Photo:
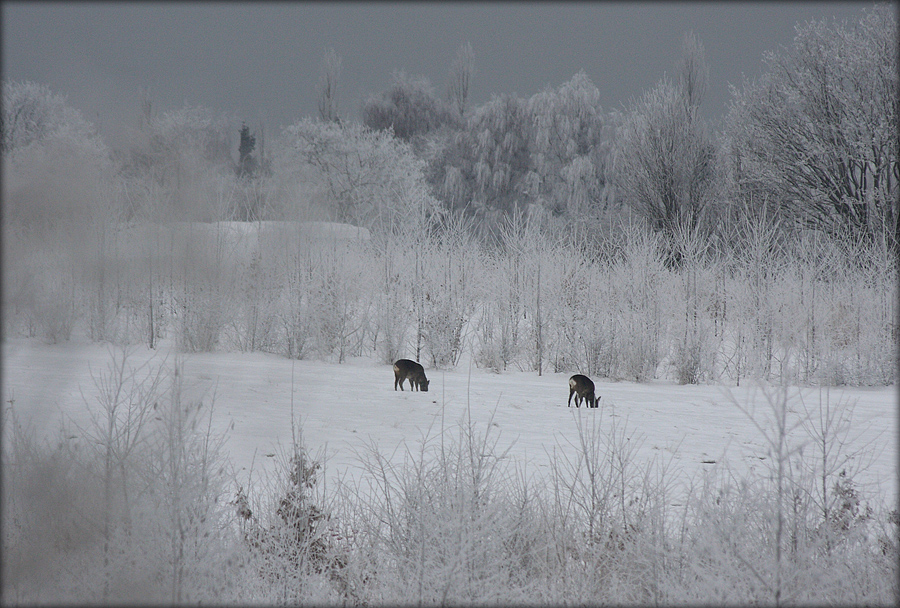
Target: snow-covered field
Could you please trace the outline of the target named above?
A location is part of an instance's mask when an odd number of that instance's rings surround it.
[[[225,449],[234,467],[235,482],[245,486],[271,471],[274,453],[290,444],[292,415],[302,424],[304,442],[312,454],[326,454],[326,477],[362,475],[357,453],[370,441],[397,458],[425,437],[438,437],[442,428],[449,432],[469,415],[478,428],[499,432],[498,454],[511,445],[509,455],[533,474],[545,472],[554,449],[564,449],[576,437],[576,417],[600,417],[604,426],[615,424],[639,445],[635,458],[638,464],[660,457],[679,480],[688,483],[699,471],[726,463],[737,474],[766,465],[767,445],[760,431],[735,402],[754,412],[755,419],[766,428],[773,418],[765,397],[777,391],[755,383],[734,387],[703,385],[681,386],[668,382],[635,383],[595,380],[601,400],[598,410],[566,408],[568,374],[511,372],[498,374],[475,368],[466,357],[452,370],[425,370],[432,384],[429,392],[394,391],[392,367],[359,357],[340,364],[306,360],[294,361],[271,354],[212,353],[182,355],[186,396],[214,403],[212,429],[227,434]],[[63,421],[86,427],[89,407],[97,408],[92,376],[104,371],[111,359],[109,347],[74,338],[69,342],[50,346],[34,339],[15,338],[4,341],[2,367],[4,408],[12,405],[18,418],[46,437],[52,437]],[[789,388],[790,411],[798,415],[823,399],[853,405],[853,419],[845,454],[860,453],[848,464],[863,469],[853,477],[866,499],[897,504],[898,406],[896,388]],[[156,352],[143,345],[134,347],[128,365],[174,363],[175,356],[170,343],[164,341]],[[801,429],[793,431],[798,442],[805,440]]]

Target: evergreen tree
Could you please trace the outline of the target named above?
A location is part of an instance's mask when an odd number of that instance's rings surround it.
[[[243,123],[240,132],[239,152],[238,175],[241,177],[251,177],[255,175],[258,164],[256,160],[252,155],[256,142],[255,136],[251,135],[249,128]]]

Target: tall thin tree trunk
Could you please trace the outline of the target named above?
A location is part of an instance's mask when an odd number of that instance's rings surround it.
[[[540,377],[542,373],[543,347],[542,332],[541,295],[541,267],[540,254],[537,255],[537,267],[536,306],[536,316],[535,320],[536,326],[536,347],[538,374]]]

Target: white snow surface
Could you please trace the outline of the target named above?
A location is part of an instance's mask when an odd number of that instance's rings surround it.
[[[370,440],[384,453],[400,460],[407,447],[415,451],[423,437],[439,438],[441,430],[453,434],[467,415],[482,432],[490,422],[499,434],[498,455],[511,446],[509,457],[526,466],[526,474],[546,473],[551,454],[576,440],[575,417],[601,417],[601,425],[624,424],[629,440],[641,444],[635,459],[639,466],[657,457],[670,462],[670,472],[687,484],[702,470],[725,462],[738,474],[765,466],[769,454],[761,433],[730,399],[756,410],[758,420],[769,420],[764,389],[758,382],[736,387],[707,385],[681,386],[669,382],[631,383],[594,378],[600,401],[598,410],[567,408],[569,373],[507,371],[499,374],[475,368],[465,357],[454,370],[425,369],[431,384],[429,392],[394,391],[392,366],[369,358],[354,358],[342,364],[294,359],[263,353],[181,354],[187,397],[213,404],[212,429],[228,435],[224,446],[235,473],[235,482],[246,486],[272,470],[275,453],[291,445],[292,412],[302,424],[303,440],[312,455],[326,455],[325,478],[361,479],[359,454]],[[33,427],[38,436],[53,437],[63,420],[86,428],[89,407],[98,408],[92,375],[107,369],[112,347],[76,339],[52,346],[35,339],[15,338],[3,342],[2,372],[4,409],[12,405],[19,420]],[[865,469],[853,478],[866,498],[897,503],[898,415],[896,386],[873,388],[790,388],[795,412],[801,396],[809,408],[827,397],[833,403],[855,403],[849,453],[865,447]],[[176,356],[171,343],[164,340],[156,351],[136,345],[128,361],[131,367],[149,360],[171,366]]]

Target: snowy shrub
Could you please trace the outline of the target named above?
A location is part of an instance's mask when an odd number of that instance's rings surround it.
[[[357,312],[362,288],[360,282],[359,267],[352,267],[351,262],[361,262],[360,256],[352,255],[350,264],[342,258],[328,256],[316,267],[309,288],[310,312],[313,334],[320,358],[328,359],[336,354],[338,362],[343,362],[347,356],[359,354],[359,346],[363,340],[361,319]]]
[[[41,298],[33,311],[35,323],[42,327],[42,335],[50,343],[58,343],[64,341],[68,341],[71,335],[76,316],[74,304],[64,280],[53,281],[54,285],[49,286],[48,292]]]
[[[178,366],[170,372],[160,367],[132,367],[125,353],[114,355],[107,370],[95,376],[96,403],[87,402],[91,422],[87,428],[63,429],[54,443],[40,443],[18,424],[12,407],[4,419],[3,488],[3,542],[4,598],[19,603],[171,603],[218,602],[235,596],[229,581],[237,546],[228,526],[228,514],[221,509],[225,481],[220,439],[209,432],[202,403],[183,401]]]
[[[702,382],[711,381],[717,378],[716,358],[719,345],[710,322],[701,311],[702,304],[696,301],[685,310],[684,316],[672,322],[672,329],[676,336],[670,363],[674,369],[675,380],[680,384],[698,384]]]
[[[525,337],[524,316],[527,316],[524,300],[526,288],[524,284],[526,273],[518,257],[509,256],[491,256],[486,259],[490,274],[496,279],[493,283],[494,289],[484,295],[491,299],[483,305],[476,333],[478,344],[479,365],[498,371],[505,370],[509,364],[516,360],[524,347]]]
[[[346,583],[342,572],[348,561],[346,545],[335,524],[318,481],[323,459],[310,457],[302,443],[302,432],[293,440],[289,457],[282,452],[273,483],[269,484],[256,512],[250,507],[251,499],[240,487],[233,504],[242,520],[241,529],[245,546],[249,554],[246,563],[256,580],[250,583],[254,600],[279,603],[296,602],[335,603],[348,600]]]
[[[482,430],[465,415],[458,423],[427,431],[418,444],[383,453],[374,439],[359,451],[360,474],[325,482],[322,456],[311,457],[298,433],[276,461],[275,474],[254,485],[229,483],[221,450],[225,437],[211,433],[212,413],[205,404],[185,398],[180,364],[132,366],[128,354],[115,352],[108,367],[94,377],[94,388],[81,387],[90,407],[87,426],[65,428],[54,443],[37,443],[18,422],[13,397],[3,419],[3,594],[8,603],[152,603],[481,604],[798,604],[841,603],[890,604],[897,594],[897,516],[880,507],[855,480],[868,461],[870,446],[854,447],[853,403],[827,396],[805,401],[791,389],[768,389],[758,410],[733,401],[758,431],[767,452],[746,472],[737,472],[724,459],[683,484],[674,459],[641,458],[643,437],[625,417],[605,416],[606,408],[571,410],[572,424],[563,426],[549,451],[549,467],[537,473],[513,457],[491,417]]]
[[[278,317],[281,322],[283,346],[281,350],[288,358],[303,359],[308,353],[312,331],[306,283],[302,272],[288,272],[283,273],[286,279],[285,286],[280,293],[277,303]]]
[[[675,297],[677,318],[672,319],[674,334],[678,336],[674,349],[672,364],[675,368],[676,379],[681,384],[692,384],[716,377],[714,352],[717,346],[712,340],[711,321],[708,317],[715,289],[715,278],[714,262],[710,253],[711,241],[700,231],[679,226],[671,236],[671,243],[678,252],[680,261],[677,274],[679,281]]]
[[[499,371],[507,369],[512,363],[519,369],[540,371],[546,356],[546,342],[544,334],[548,326],[545,310],[547,299],[552,299],[542,281],[548,282],[547,273],[552,274],[552,258],[556,252],[551,240],[539,230],[539,214],[516,212],[508,215],[499,229],[499,248],[482,250],[481,265],[484,275],[474,294],[482,304],[483,310],[477,318],[474,347],[480,365]]]
[[[470,421],[462,420],[456,433],[446,428],[439,443],[436,437],[424,437],[418,447],[408,448],[402,463],[395,462],[372,446],[360,456],[372,483],[368,488],[359,488],[354,525],[357,529],[357,547],[365,568],[370,572],[363,600],[380,603],[472,604],[524,602],[535,599],[528,593],[536,581],[529,575],[540,572],[543,548],[536,505],[527,486],[497,450],[499,437],[490,432],[478,432]]]
[[[552,283],[547,286],[548,296],[545,302],[548,313],[548,324],[552,329],[552,355],[555,371],[578,370],[588,374],[596,373],[602,340],[595,336],[593,330],[600,316],[603,288],[597,266],[584,259],[572,248],[564,245],[554,258],[544,266],[551,269],[548,278]]]
[[[189,288],[180,299],[178,312],[179,322],[177,335],[179,344],[186,352],[211,352],[215,350],[219,342],[222,331],[225,325],[224,301],[221,294],[213,287],[208,285]]]
[[[471,236],[460,230],[458,226],[452,225],[435,237],[421,243],[414,255],[414,271],[413,296],[416,309],[416,353],[426,352],[434,367],[456,366],[467,342],[464,331],[473,313],[476,302],[481,294],[478,290],[482,282],[482,253],[472,241]]]
[[[664,310],[662,294],[667,291],[664,285],[666,274],[659,256],[659,237],[634,225],[622,226],[610,248],[604,263],[594,267],[597,276],[594,280],[598,285],[596,301],[598,312],[589,316],[585,323],[590,339],[588,345],[592,354],[589,363],[596,373],[609,377],[643,381],[654,378],[664,350],[663,331],[666,325],[662,316]]]
[[[173,226],[172,254],[178,265],[173,269],[175,313],[178,319],[177,336],[179,345],[188,352],[210,352],[216,349],[222,337],[223,332],[235,306],[236,285],[241,264],[240,243],[226,224],[187,223]]]
[[[574,427],[576,438],[556,445],[550,474],[536,479],[508,460],[490,423],[483,432],[464,419],[456,430],[443,429],[438,437],[425,436],[416,447],[406,447],[402,460],[384,455],[373,444],[360,456],[368,479],[347,497],[353,499],[350,517],[356,535],[347,570],[362,570],[360,600],[396,603],[557,603],[561,601],[622,603],[664,601],[663,570],[668,528],[666,506],[670,483],[667,467],[645,466],[633,461],[637,443],[623,426],[606,431],[596,422],[577,418]]]
[[[606,370],[608,377],[616,377],[638,382],[649,381],[656,377],[656,371],[661,359],[659,337],[653,318],[640,313],[628,311],[619,318],[615,335],[611,336],[608,361]]]
[[[606,429],[600,416],[585,417],[579,412],[573,413],[575,430],[574,437],[557,440],[548,481],[551,518],[564,559],[560,574],[566,593],[583,602],[607,601],[613,603],[654,603],[662,600],[651,573],[661,567],[667,531],[665,513],[668,484],[666,467],[657,462],[638,463],[635,456],[643,439],[625,424],[614,423]]]
[[[273,260],[261,250],[261,245],[257,245],[249,255],[249,260],[240,260],[236,265],[236,280],[233,303],[234,311],[231,315],[225,332],[230,344],[243,352],[265,351],[270,352],[277,352],[279,339],[277,333],[277,309],[272,305],[277,299],[273,296],[278,292],[277,271]],[[243,238],[250,238],[247,234]]]
[[[406,350],[405,346],[414,323],[414,318],[411,313],[410,298],[405,298],[397,291],[379,294],[376,304],[377,309],[376,318],[376,341],[379,346],[380,362],[385,363],[392,363],[403,356]]]
[[[500,328],[496,328],[496,318],[501,315],[495,311],[501,306],[495,304],[489,307],[483,305],[481,313],[477,317],[475,330],[476,350],[474,354],[475,362],[479,367],[489,369],[497,373],[504,371],[516,355],[515,348],[517,340],[517,332],[513,332],[508,324],[500,323]]]
[[[145,340],[151,347],[171,330],[179,344],[189,350],[262,350],[296,356],[339,360],[373,351],[386,362],[405,356],[430,359],[434,366],[453,366],[469,347],[482,367],[536,369],[547,360],[554,369],[643,382],[660,375],[684,383],[753,379],[832,385],[887,384],[895,377],[896,262],[880,247],[852,248],[821,235],[787,246],[756,226],[727,256],[684,257],[678,269],[666,269],[648,232],[635,228],[622,230],[603,262],[591,260],[581,250],[540,235],[516,249],[488,249],[463,238],[438,235],[350,244],[298,236],[288,241],[247,236],[234,243],[229,225],[97,226],[97,242],[73,259],[69,243],[43,244],[22,231],[9,230],[4,245],[20,253],[4,275],[5,324],[11,331],[58,341],[82,329],[94,340],[124,344]]]
[[[4,297],[4,317],[7,327],[13,334],[21,332],[30,337],[39,337],[50,343],[56,343],[68,340],[80,312],[77,299],[76,277],[71,264],[60,249],[43,246],[23,234],[8,229],[4,234],[5,260],[15,257],[16,263],[5,262],[5,268],[9,270],[3,273]],[[10,255],[14,246],[15,256]]]
[[[451,301],[440,298],[440,301],[436,302],[430,306],[423,320],[422,329],[422,335],[425,348],[429,354],[433,367],[446,367],[456,365],[462,352],[462,332],[466,319],[454,306]],[[439,299],[438,295],[433,299]]]
[[[367,287],[364,291],[372,317],[371,335],[373,348],[382,363],[389,364],[407,355],[411,349],[411,338],[415,336],[418,316],[417,297],[419,287],[417,258],[420,245],[412,235],[393,235],[388,238],[378,239],[364,252],[370,256],[366,279]]]
[[[896,561],[875,551],[862,531],[869,524],[860,522],[859,530],[844,534],[840,544],[829,543],[812,528],[803,528],[802,509],[795,494],[785,494],[780,502],[773,480],[752,474],[739,480],[728,479],[734,475],[722,470],[719,476],[704,481],[686,506],[679,550],[683,556],[683,567],[668,580],[670,603],[763,604],[819,604],[824,602],[890,604],[895,593]]]
[[[691,585],[678,589],[681,602],[712,601],[719,603],[818,603],[824,601],[878,603],[886,601],[892,592],[886,572],[896,568],[874,553],[867,533],[873,511],[863,507],[848,471],[850,462],[865,460],[867,448],[849,454],[846,450],[852,409],[848,403],[820,400],[816,406],[799,402],[786,387],[765,392],[766,406],[760,413],[731,401],[748,416],[763,437],[768,453],[763,474],[750,473],[737,480],[727,468],[704,479],[704,484],[687,503],[683,540],[689,543],[691,553],[704,558],[690,567]],[[852,583],[846,579],[848,564],[853,572]]]
[[[674,362],[676,379],[679,384],[695,384],[699,383],[702,377],[702,371],[703,365],[702,361],[701,342],[696,336],[685,336],[685,339],[677,344],[674,356]]]

